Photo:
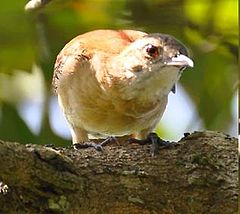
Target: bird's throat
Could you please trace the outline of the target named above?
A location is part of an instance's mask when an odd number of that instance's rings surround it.
[[[124,92],[129,99],[134,98],[134,97],[138,99],[143,102],[151,102],[155,99],[161,99],[161,97],[167,96],[170,92],[174,84],[179,80],[180,76],[179,69],[178,69],[174,67],[164,67],[160,71],[144,75],[140,78],[133,81],[131,85],[126,86],[124,90]]]

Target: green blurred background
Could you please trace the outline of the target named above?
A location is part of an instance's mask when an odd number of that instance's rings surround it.
[[[54,120],[51,114],[55,112],[56,104],[52,104],[54,99],[51,89],[51,78],[56,55],[66,43],[75,36],[84,32],[100,28],[123,29],[134,29],[149,32],[158,32],[170,34],[182,41],[188,47],[195,62],[195,67],[190,71],[185,72],[179,82],[193,104],[196,111],[191,124],[201,122],[201,128],[222,131],[236,135],[237,118],[237,109],[238,69],[238,0],[232,0],[105,0],[52,0],[43,9],[32,11],[24,11],[24,7],[27,1],[23,0],[2,1],[0,8],[0,133],[0,139],[25,143],[69,145],[70,141],[62,136],[60,127],[57,134],[53,128]],[[174,131],[174,127],[168,128],[161,124],[157,130],[160,135],[166,138]],[[36,106],[31,109],[27,106]],[[174,107],[171,112],[174,116]]]

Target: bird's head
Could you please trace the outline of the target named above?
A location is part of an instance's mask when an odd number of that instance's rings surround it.
[[[131,43],[126,47],[122,51],[118,56],[114,57],[112,64],[114,65],[114,71],[116,76],[121,76],[121,80],[125,79],[128,86],[126,87],[133,91],[135,90],[133,89],[140,90],[145,87],[144,91],[149,90],[149,93],[156,93],[157,91],[161,91],[165,94],[168,94],[173,86],[178,80],[183,70],[188,67],[193,67],[194,63],[193,63],[192,59],[189,58],[187,50],[184,45],[170,35],[156,33],[154,34],[147,34],[142,37],[137,39]]]
[[[169,67],[173,67],[177,70],[182,70],[187,67],[193,67],[193,62],[188,56],[187,50],[184,45],[171,36],[163,34],[155,33],[157,34],[149,34],[137,40],[132,43],[121,52],[120,57],[124,58],[124,66],[126,70],[131,71],[136,73],[139,72],[152,72],[156,70],[161,71],[162,68]]]

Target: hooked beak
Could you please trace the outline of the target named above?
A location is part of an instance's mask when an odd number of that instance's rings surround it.
[[[164,64],[168,65],[175,66],[182,68],[189,67],[194,67],[194,62],[188,57],[184,55],[181,54],[177,56],[172,58],[167,62]]]

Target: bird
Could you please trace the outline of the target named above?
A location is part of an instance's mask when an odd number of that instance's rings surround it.
[[[162,117],[167,105],[168,97],[171,91],[175,93],[175,86],[185,68],[194,66],[193,60],[189,57],[189,53],[185,46],[171,35],[159,33],[148,33],[140,31],[127,29],[120,30],[102,29],[98,29],[78,35],[65,45],[58,55],[54,67],[52,82],[53,88],[58,98],[59,105],[69,125],[73,145],[80,145],[91,141],[92,138],[99,138],[125,136],[130,136],[135,139],[145,139],[155,128]]]

